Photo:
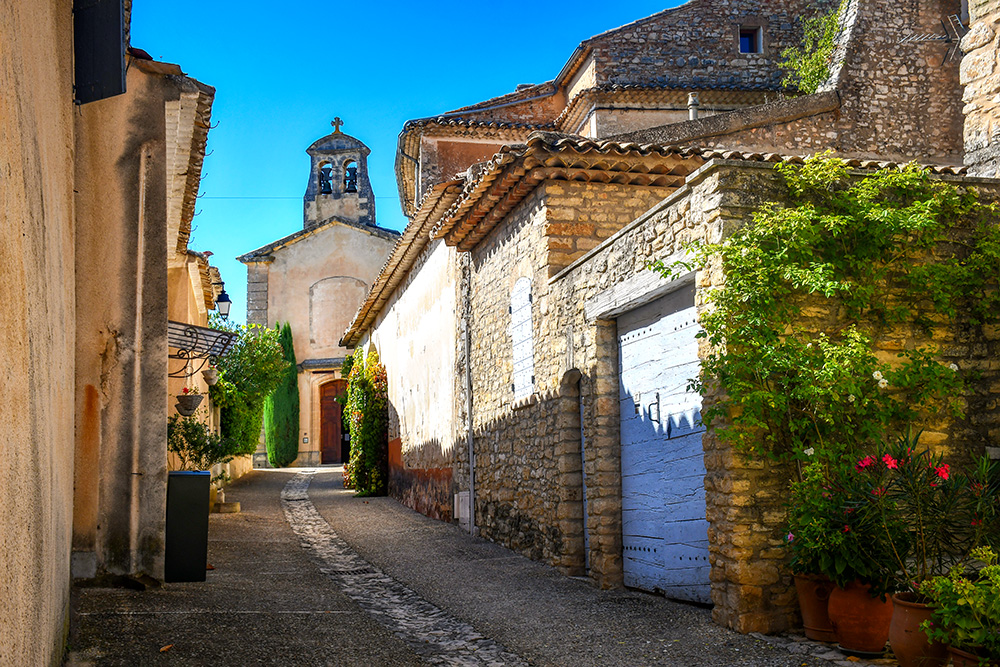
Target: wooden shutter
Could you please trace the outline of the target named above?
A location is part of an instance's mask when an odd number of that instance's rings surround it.
[[[126,89],[125,49],[123,0],[74,0],[74,52],[75,64],[74,101],[78,104],[84,104],[124,93]]]

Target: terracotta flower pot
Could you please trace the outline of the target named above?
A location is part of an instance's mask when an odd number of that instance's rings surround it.
[[[822,575],[805,575],[795,574],[794,578],[803,620],[803,625],[806,637],[817,641],[830,642],[838,641],[828,614],[828,601],[831,593],[835,586],[828,578]]]
[[[961,649],[949,646],[947,648],[952,660],[953,667],[980,667],[980,657]],[[986,663],[987,667],[1000,667],[1000,660],[991,660]]]
[[[840,647],[847,652],[868,655],[882,654],[888,637],[892,614],[892,603],[890,599],[883,601],[878,597],[870,597],[868,585],[854,580],[846,589],[837,587],[831,592],[828,608],[828,612]]]
[[[176,396],[177,402],[174,406],[178,413],[184,416],[192,416],[203,399],[203,395],[197,394],[183,394]]]
[[[920,630],[920,623],[931,618],[932,608],[925,604],[913,601],[915,596],[911,593],[902,593],[893,596],[893,612],[890,626],[889,643],[901,667],[944,667],[948,658],[946,646],[939,642],[929,642],[924,632]]]

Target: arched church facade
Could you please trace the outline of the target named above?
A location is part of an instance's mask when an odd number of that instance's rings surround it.
[[[310,171],[303,203],[302,229],[238,258],[248,268],[247,322],[270,326],[286,322],[290,323],[298,368],[300,407],[299,455],[293,465],[304,466],[342,462],[348,451],[340,424],[340,405],[334,400],[347,386],[340,370],[344,360],[354,350],[338,345],[340,339],[400,235],[375,225],[375,201],[367,171],[368,146],[340,130],[340,118],[334,121],[334,132],[309,145]],[[255,467],[267,465],[266,455],[263,445],[255,457]]]

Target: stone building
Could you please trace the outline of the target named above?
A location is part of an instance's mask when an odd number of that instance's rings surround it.
[[[963,177],[962,104],[956,41],[964,29],[959,0],[851,0],[841,6],[834,62],[829,79],[816,94],[785,98],[778,93],[777,45],[795,43],[805,5],[695,1],[585,41],[553,81],[438,116],[409,122],[400,133],[397,167],[401,204],[412,220],[341,341],[346,345],[377,344],[386,364],[393,412],[390,493],[426,513],[459,521],[479,534],[573,574],[587,574],[602,586],[628,585],[713,604],[716,621],[742,631],[778,631],[796,623],[794,594],[780,544],[783,507],[774,469],[736,456],[700,425],[701,397],[685,390],[702,354],[695,337],[702,294],[718,277],[701,270],[667,283],[644,267],[651,259],[681,256],[684,241],[720,238],[742,224],[769,193],[774,196],[772,164],[828,148],[853,160],[859,170],[914,159],[930,164],[941,178],[964,178],[995,198],[996,183]],[[996,414],[948,441],[975,449],[995,435]],[[706,25],[719,33],[708,45],[694,38]],[[446,317],[454,326],[454,338],[439,335]],[[996,341],[986,339],[978,349],[995,356]],[[701,101],[697,114],[684,103]]]
[[[0,97],[0,249],[4,270],[0,300],[6,311],[0,353],[8,390],[0,401],[3,462],[0,478],[0,568],[6,581],[0,592],[0,657],[12,664],[61,664],[67,630],[71,579],[97,577],[162,578],[167,467],[168,361],[167,322],[184,301],[203,310],[212,306],[202,278],[213,275],[206,260],[188,255],[188,238],[200,177],[214,89],[184,75],[178,66],[156,62],[128,48],[130,3],[93,3],[76,9],[66,0],[43,0],[0,6],[0,78],[7,93]],[[193,261],[198,279],[174,281],[170,272]]]
[[[341,365],[351,349],[338,345],[339,338],[400,235],[375,225],[375,201],[368,176],[367,157],[370,151],[361,141],[340,131],[341,119],[335,119],[335,131],[315,142],[306,150],[310,157],[310,172],[303,202],[303,229],[237,258],[248,267],[247,323],[272,327],[285,322],[290,324],[299,373],[300,448],[294,465],[304,466],[346,461],[347,443],[341,428],[341,406],[333,399],[346,389],[346,381],[340,374]],[[255,456],[255,465],[267,465],[263,446]]]
[[[970,173],[992,177],[1000,177],[1000,63],[1000,0],[970,0],[971,30],[961,40],[961,50],[965,55],[961,65],[961,82],[965,86],[963,99],[965,106],[964,146]]]

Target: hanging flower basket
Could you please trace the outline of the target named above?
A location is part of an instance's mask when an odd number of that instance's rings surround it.
[[[184,416],[190,416],[194,414],[204,397],[199,394],[184,394],[176,396],[177,402],[174,406],[178,413]]]
[[[211,386],[215,385],[218,381],[219,375],[219,371],[214,368],[209,368],[202,371],[202,375],[207,384]]]

